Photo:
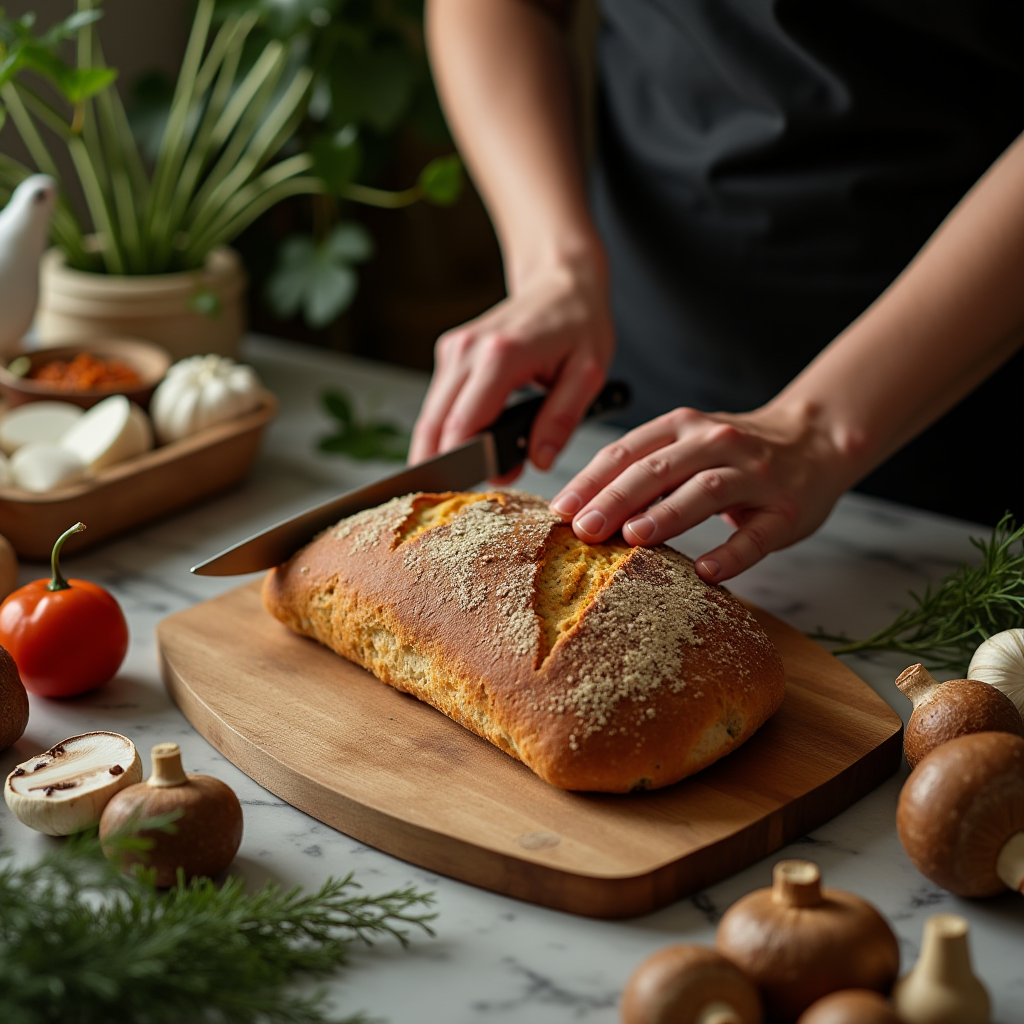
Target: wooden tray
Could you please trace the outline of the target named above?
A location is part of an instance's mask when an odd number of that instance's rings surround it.
[[[72,554],[235,485],[247,474],[256,455],[264,428],[277,412],[278,402],[274,394],[264,391],[259,408],[246,415],[101,470],[90,480],[41,495],[11,488],[0,489],[0,533],[8,539],[23,559],[48,561],[56,538],[77,521],[85,522],[89,530],[68,539],[65,550]]]
[[[738,871],[837,814],[895,772],[900,762],[902,726],[898,716],[856,675],[800,633],[763,611],[752,609],[779,649],[787,671],[788,692],[780,711],[742,748],[698,775],[666,789],[624,796],[568,793],[549,786],[516,761],[414,698],[401,694],[318,644],[291,633],[262,610],[258,580],[167,618],[156,628],[165,686],[189,720],[223,754],[264,787],[322,821],[370,845],[441,874],[536,903],[593,917],[621,917],[647,912]]]

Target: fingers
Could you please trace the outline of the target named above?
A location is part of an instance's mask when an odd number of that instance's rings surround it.
[[[605,368],[588,353],[580,352],[575,354],[567,361],[535,420],[531,433],[529,455],[532,462],[541,470],[549,469],[605,381]]]
[[[783,510],[763,509],[752,514],[737,531],[723,544],[695,560],[695,568],[701,579],[708,583],[721,583],[739,574],[754,565],[769,553],[792,543],[793,518]]]
[[[530,382],[536,371],[529,349],[501,334],[494,334],[481,341],[468,375],[451,404],[441,430],[440,449],[447,450],[473,436],[494,422],[503,410],[508,396],[514,390]]]
[[[441,433],[450,408],[465,382],[469,372],[460,366],[447,370],[439,365],[432,379],[413,432],[408,460],[411,465],[435,456],[440,451]]]
[[[581,473],[577,474],[562,490],[551,503],[552,510],[567,519],[577,516],[600,492],[614,481],[629,467],[639,460],[666,447],[677,440],[677,429],[668,416],[662,416],[631,431],[614,443],[601,450]]]

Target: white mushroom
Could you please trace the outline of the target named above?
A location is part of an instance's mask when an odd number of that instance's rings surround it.
[[[58,743],[45,752],[21,763],[8,775],[3,796],[14,815],[30,828],[55,836],[69,835],[97,824],[104,808],[114,794],[142,779],[142,763],[134,744],[127,737],[113,732],[98,731],[73,736]]]
[[[83,409],[70,403],[53,401],[38,401],[24,404],[8,411],[0,419],[0,449],[7,454],[11,454],[23,445],[32,442],[57,443],[83,415]]]
[[[124,395],[114,395],[97,404],[85,413],[60,440],[61,446],[77,454],[88,468],[95,471],[143,453],[153,447],[153,432],[148,418],[140,407],[132,403]]]

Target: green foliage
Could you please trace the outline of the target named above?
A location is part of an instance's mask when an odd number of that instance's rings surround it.
[[[970,542],[982,555],[981,565],[963,564],[944,578],[934,589],[928,587],[922,596],[910,593],[915,606],[900,613],[891,625],[865,640],[850,643],[848,638],[819,633],[816,638],[839,641],[845,644],[833,653],[849,653],[876,650],[900,651],[916,658],[932,670],[956,672],[963,676],[977,647],[993,634],[1024,625],[1024,525],[1019,526],[1008,512],[996,526],[989,538],[971,537]]]
[[[32,865],[14,866],[7,850],[0,854],[0,1019],[7,1024],[141,1024],[251,1024],[327,1021],[323,997],[299,994],[292,986],[298,979],[326,977],[345,964],[351,943],[391,937],[407,945],[409,926],[430,934],[432,896],[408,889],[373,896],[364,894],[350,876],[329,880],[314,894],[269,883],[257,892],[245,893],[241,879],[231,878],[221,888],[204,878],[160,893],[146,877],[123,877],[104,860],[96,836],[73,837]],[[365,1018],[347,1017],[349,1024]]]
[[[355,414],[350,398],[342,392],[333,390],[325,393],[322,397],[324,408],[336,421],[335,432],[321,439],[318,443],[319,450],[330,453],[344,454],[359,461],[375,459],[390,461],[404,461],[407,456],[410,436],[392,423],[370,419],[362,420]]]
[[[461,193],[463,185],[462,162],[456,154],[437,158],[426,165],[420,175],[418,184],[425,198],[431,203],[441,206],[449,206],[454,204]]]
[[[353,266],[372,257],[373,241],[362,226],[353,222],[344,222],[334,227],[323,242],[319,244],[307,235],[294,235],[286,239],[279,250],[277,266],[267,282],[266,299],[276,315],[287,320],[301,311],[305,320],[311,327],[318,328],[328,325],[352,302],[358,286],[358,277]]]

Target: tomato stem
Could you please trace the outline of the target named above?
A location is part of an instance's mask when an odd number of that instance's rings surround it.
[[[52,550],[51,561],[52,577],[46,588],[49,591],[58,591],[71,588],[69,584],[60,571],[59,560],[60,551],[65,541],[73,534],[83,532],[86,528],[84,523],[78,522],[59,537]]]

